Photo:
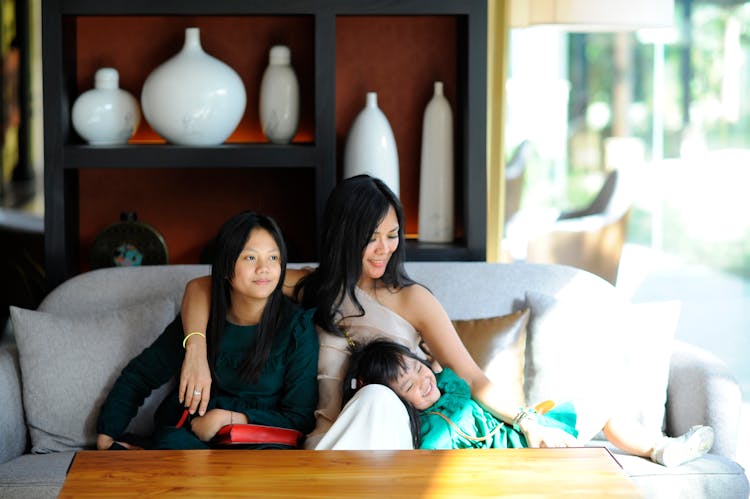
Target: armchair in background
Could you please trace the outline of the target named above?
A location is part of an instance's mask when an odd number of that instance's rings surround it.
[[[523,185],[526,171],[530,156],[532,152],[532,143],[528,140],[523,140],[516,148],[512,156],[505,166],[505,187],[504,218],[506,225],[510,218],[518,212],[520,208]]]
[[[508,222],[505,245],[512,260],[524,260],[528,262],[565,264],[589,271],[615,284],[627,232],[627,226],[632,207],[632,195],[624,174],[617,169],[608,174],[602,187],[592,202],[586,207],[561,213],[555,210],[544,210],[534,212],[520,212]]]

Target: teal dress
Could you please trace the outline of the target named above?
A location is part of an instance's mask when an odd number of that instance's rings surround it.
[[[239,326],[228,322],[219,346],[208,410],[216,408],[245,413],[250,423],[295,429],[307,434],[315,425],[314,413],[318,400],[317,379],[318,341],[312,318],[313,310],[304,311],[287,301],[283,307],[287,312],[286,327],[277,332],[269,357],[258,380],[252,383],[241,380],[238,374],[242,360],[253,347],[257,338],[257,326]],[[155,341],[125,367],[102,406],[96,431],[119,439],[145,399],[151,392],[179,374],[184,355],[182,322],[179,315]],[[177,390],[173,390],[164,400],[155,413],[155,432],[150,448],[175,449],[208,448],[207,444],[199,440],[191,431],[188,422],[179,428],[175,427],[185,410],[178,400]]]
[[[467,383],[448,368],[444,368],[442,372],[436,374],[437,385],[443,395],[434,405],[420,413],[422,437],[420,448],[425,449],[505,448],[523,448],[528,446],[523,434],[501,421],[471,398],[470,388]],[[544,415],[537,415],[537,419],[542,425],[560,428],[570,434],[577,437],[578,433],[575,427],[577,417],[572,404],[566,403],[554,407]]]

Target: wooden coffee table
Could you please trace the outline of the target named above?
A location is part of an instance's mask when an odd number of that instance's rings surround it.
[[[459,497],[511,495],[521,496],[622,497],[640,497],[639,492],[606,448],[569,448],[565,449],[519,449],[416,451],[317,451],[295,450],[202,450],[180,451],[79,451],[75,457],[59,498],[94,497],[100,498],[129,496],[230,497],[377,497],[391,499],[395,497]]]

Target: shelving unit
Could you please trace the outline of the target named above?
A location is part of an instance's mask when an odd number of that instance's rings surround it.
[[[456,239],[451,245],[422,244],[414,239],[407,242],[407,257],[412,260],[481,260],[485,255],[486,0],[326,1],[246,1],[44,0],[42,14],[45,121],[45,254],[49,289],[87,267],[87,252],[95,235],[125,211],[133,211],[163,234],[170,250],[170,263],[193,263],[222,221],[241,209],[255,209],[275,216],[285,232],[293,261],[316,260],[315,239],[326,197],[341,176],[341,157],[349,126],[363,105],[366,91],[378,91],[379,103],[395,131],[401,168],[401,199],[405,208],[408,235],[415,235],[418,220],[419,160],[422,112],[431,95],[434,79],[443,79],[454,110],[456,159]],[[204,50],[235,68],[247,86],[248,107],[237,131],[222,145],[210,148],[165,144],[144,121],[128,145],[112,147],[87,146],[72,130],[69,113],[76,96],[93,86],[93,74],[98,67],[113,66],[120,72],[120,86],[139,98],[143,81],[156,66],[180,50],[186,26],[199,26]],[[258,89],[270,46],[275,43],[289,44],[301,88],[300,130],[291,145],[273,145],[263,140],[257,116]]]

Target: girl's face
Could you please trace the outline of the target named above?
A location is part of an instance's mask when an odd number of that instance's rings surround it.
[[[398,378],[389,385],[391,389],[411,404],[418,410],[424,410],[435,404],[442,394],[436,385],[436,379],[432,370],[421,362],[407,356],[405,359],[406,370],[401,371]]]
[[[231,281],[233,291],[248,298],[265,299],[269,297],[279,282],[281,271],[281,260],[279,248],[271,234],[264,229],[258,228],[252,230],[235,264],[234,275]]]
[[[397,249],[399,242],[399,228],[398,219],[394,208],[391,205],[387,213],[381,222],[376,228],[363,252],[362,265],[362,278],[360,284],[364,280],[379,279],[384,273],[391,256]]]

